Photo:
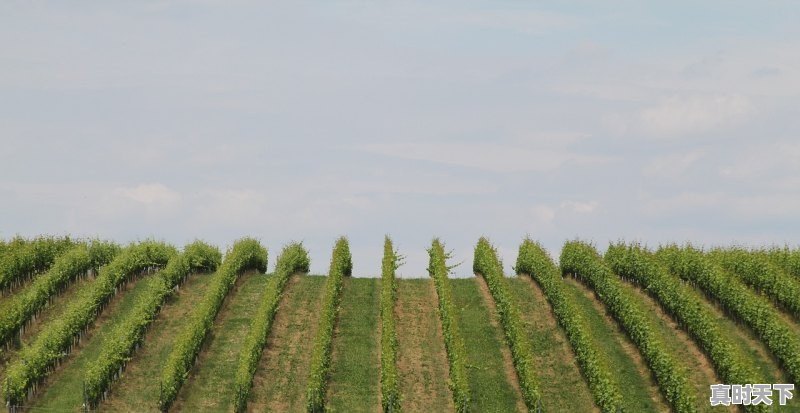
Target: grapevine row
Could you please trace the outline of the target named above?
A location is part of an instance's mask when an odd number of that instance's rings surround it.
[[[7,245],[4,256],[0,263],[0,292],[4,292],[16,286],[34,274],[45,270],[52,265],[57,256],[73,246],[75,242],[68,237],[39,237],[29,241],[16,240]]]
[[[601,352],[578,308],[569,300],[564,289],[561,274],[549,255],[539,244],[526,238],[520,246],[515,269],[519,276],[528,275],[539,285],[551,306],[559,324],[564,330],[573,350],[582,373],[586,379],[595,402],[602,411],[608,413],[622,412],[622,393],[606,361],[598,356]]]
[[[396,362],[397,354],[397,341],[394,316],[394,308],[396,300],[396,289],[395,272],[400,264],[400,258],[393,246],[392,240],[386,235],[384,242],[384,250],[382,262],[381,299],[381,380],[382,404],[383,412],[400,412],[399,380]]]
[[[620,280],[602,259],[591,245],[578,241],[566,242],[562,250],[560,261],[563,274],[569,273],[588,284],[639,349],[655,376],[665,397],[676,412],[695,412],[697,404],[689,386],[685,372],[680,370],[670,354],[654,332],[652,327],[641,311],[633,302],[633,298],[624,291]]]
[[[275,274],[270,280],[251,325],[239,358],[235,379],[235,411],[240,412],[245,410],[254,376],[264,349],[286,282],[293,274],[301,272],[305,273],[309,271],[310,261],[307,252],[300,243],[293,243],[284,247],[277,260]]]
[[[3,306],[3,311],[0,315],[0,345],[6,344],[41,310],[45,307],[52,298],[78,277],[83,275],[92,270],[96,270],[109,262],[117,253],[119,248],[114,244],[103,242],[92,242],[88,244],[78,244],[57,258],[50,269],[45,273],[35,279],[28,288],[11,297]]]
[[[509,347],[517,374],[523,398],[529,412],[534,412],[541,404],[537,378],[533,368],[533,359],[531,347],[525,332],[518,307],[512,296],[507,281],[503,275],[503,268],[495,249],[486,238],[481,237],[476,245],[474,253],[473,272],[482,276],[485,280],[496,305]]]
[[[331,348],[334,329],[338,312],[340,296],[344,278],[352,274],[352,260],[347,238],[341,237],[336,242],[333,250],[328,279],[326,283],[322,304],[319,325],[310,364],[310,375],[307,388],[307,411],[317,413],[325,411],[325,399],[327,380],[331,359]]]
[[[120,323],[116,325],[106,340],[102,344],[99,357],[88,366],[84,378],[86,403],[93,407],[97,405],[129,359],[131,355],[144,338],[146,330],[157,314],[169,294],[192,273],[203,271],[214,271],[220,263],[221,255],[218,249],[198,241],[186,246],[183,253],[172,257],[164,269],[148,280],[148,284],[142,297]]]
[[[743,282],[760,293],[764,293],[800,321],[800,280],[787,274],[777,266],[771,263],[767,257],[757,252],[752,252],[739,248],[725,250],[717,249],[710,251],[709,257],[730,273],[737,276]]]
[[[729,274],[706,257],[703,252],[690,246],[680,247],[674,245],[660,248],[656,254],[672,273],[697,286],[708,296],[718,301],[720,305],[752,329],[761,339],[770,351],[779,361],[793,382],[800,383],[800,340],[781,319],[780,315],[773,305],[765,298],[756,294],[735,277]]]
[[[442,324],[445,344],[450,370],[450,379],[448,383],[452,392],[456,411],[460,413],[469,411],[470,401],[470,396],[466,368],[466,348],[457,323],[457,318],[452,296],[452,291],[448,277],[451,267],[447,267],[446,260],[450,255],[445,253],[443,245],[438,238],[432,241],[432,247],[428,250],[429,256],[429,263],[428,272],[433,279],[437,293],[439,306],[439,313]]]
[[[99,274],[92,284],[55,320],[44,329],[30,346],[23,349],[18,358],[8,369],[6,379],[3,385],[5,396],[9,405],[14,406],[23,402],[30,391],[35,391],[35,387],[71,349],[73,344],[81,338],[83,331],[87,329],[122,284],[132,277],[145,271],[165,265],[169,258],[175,254],[175,249],[162,243],[148,241],[126,247],[109,265],[101,268]]]
[[[787,246],[782,248],[773,248],[766,251],[767,256],[771,259],[771,261],[783,269],[787,273],[799,279],[800,279],[800,249],[789,249]]]
[[[159,397],[159,406],[163,412],[168,410],[186,379],[193,365],[205,339],[212,327],[215,318],[225,298],[234,285],[240,273],[250,269],[255,269],[262,273],[267,271],[267,252],[256,239],[244,238],[235,243],[231,249],[226,253],[225,259],[212,280],[208,289],[181,333],[176,339],[161,374],[161,393]]]
[[[700,301],[689,293],[690,287],[683,284],[676,278],[670,275],[667,269],[658,263],[652,253],[637,244],[627,246],[621,243],[609,246],[604,259],[618,275],[639,285],[651,295],[662,307],[695,341],[709,357],[721,379],[726,383],[760,383],[764,380],[758,376],[752,366],[735,348],[714,322],[714,316],[707,310]],[[746,406],[755,412],[760,406]]]

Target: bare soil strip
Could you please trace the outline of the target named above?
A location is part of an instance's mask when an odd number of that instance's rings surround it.
[[[395,315],[398,344],[398,355],[397,362],[399,375],[402,410],[406,412],[442,412],[454,410],[452,394],[447,386],[449,379],[448,364],[441,327],[437,310],[437,299],[433,281],[429,279],[397,279],[397,301],[395,307]]]
[[[327,277],[302,275],[293,275],[287,283],[267,341],[266,347],[255,375],[253,387],[248,404],[248,411],[259,412],[304,412],[306,407],[306,385],[308,378],[311,354],[318,324],[317,317],[320,307],[322,295]]]
[[[549,411],[589,411],[600,412],[595,405],[588,385],[581,374],[574,354],[564,332],[559,326],[548,301],[539,287],[528,275],[508,279],[513,294],[517,300],[526,330],[529,334],[543,401],[547,402],[543,407]],[[562,389],[571,389],[567,393]]]

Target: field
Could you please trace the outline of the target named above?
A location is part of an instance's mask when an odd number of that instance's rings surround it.
[[[276,252],[265,250],[256,239],[242,238],[227,253],[198,241],[180,249],[151,240],[128,245],[64,238],[43,237],[2,241],[0,252],[0,376],[2,397],[9,411],[75,412],[92,410],[115,412],[201,411],[352,412],[513,412],[704,412],[729,411],[800,412],[800,394],[780,407],[776,390],[772,406],[710,406],[710,384],[800,383],[800,250],[785,248],[701,250],[690,246],[668,245],[650,249],[634,244],[612,244],[604,252],[583,241],[568,241],[561,251],[547,251],[529,238],[521,243],[514,274],[507,274],[490,240],[481,237],[474,250],[473,278],[452,278],[450,257],[443,242],[436,238],[429,247],[430,265],[415,279],[397,279],[395,273],[403,258],[388,236],[384,241],[383,265],[373,278],[353,278],[349,243],[344,237],[335,240],[328,274],[308,275],[309,258],[302,244],[293,243]]]

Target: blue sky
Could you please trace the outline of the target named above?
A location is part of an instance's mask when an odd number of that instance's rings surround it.
[[[454,251],[458,276],[470,275],[472,250],[479,236],[486,235],[499,247],[509,272],[524,235],[540,240],[556,257],[563,241],[577,237],[594,241],[601,249],[614,239],[638,240],[650,243],[691,241],[703,244],[800,244],[800,24],[800,6],[794,2],[430,2],[323,2],[160,1],[156,2],[84,2],[66,7],[54,2],[5,2],[0,12],[0,236],[64,233],[129,241],[153,236],[180,245],[199,237],[224,247],[243,235],[257,236],[275,256],[284,242],[302,239],[312,253],[312,271],[326,272],[333,240],[342,233],[350,237],[357,276],[378,274],[383,234],[391,234],[408,261],[399,271],[405,276],[426,276],[426,248],[437,235]]]

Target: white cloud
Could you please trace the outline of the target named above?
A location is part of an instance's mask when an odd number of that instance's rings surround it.
[[[180,202],[181,198],[180,193],[176,192],[162,184],[158,183],[143,184],[133,187],[124,187],[115,189],[114,193],[130,200],[149,206],[173,206]]]
[[[554,219],[556,215],[555,211],[552,207],[545,205],[537,205],[530,208],[530,213],[535,222],[539,224],[547,224],[551,223]]]
[[[693,150],[688,152],[679,154],[674,154],[657,157],[644,167],[642,172],[646,176],[672,178],[677,177],[683,174],[693,165],[704,157],[704,151],[700,150]]]
[[[754,104],[746,97],[741,95],[717,95],[707,96],[670,97],[651,107],[645,109],[640,112],[639,119],[643,131],[655,137],[673,137],[710,130],[731,125],[746,119],[756,111]]]
[[[591,164],[607,162],[611,158],[595,155],[584,155],[571,152],[565,149],[531,149],[524,147],[494,144],[474,143],[397,143],[395,144],[370,144],[361,148],[367,151],[402,158],[435,162],[446,164],[471,167],[496,172],[548,171],[557,169],[566,163]]]
[[[572,212],[584,214],[594,212],[598,205],[599,205],[598,201],[594,200],[585,202],[566,200],[568,201],[563,201],[560,205],[562,209],[565,209]]]

